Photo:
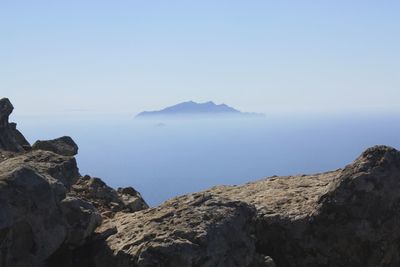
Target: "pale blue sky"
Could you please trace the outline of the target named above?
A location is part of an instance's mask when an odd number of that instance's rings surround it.
[[[0,6],[0,96],[10,97],[20,114],[56,114],[80,110],[91,113],[136,113],[142,110],[155,109],[186,100],[223,102],[243,110],[268,113],[335,112],[399,110],[400,84],[400,1],[339,1],[255,1],[249,0],[155,1],[105,1],[95,0],[43,1],[1,0]]]

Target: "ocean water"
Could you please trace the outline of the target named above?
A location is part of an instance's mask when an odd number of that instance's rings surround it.
[[[343,114],[326,116],[271,116],[264,119],[211,119],[156,121],[138,121],[129,116],[73,116],[21,117],[15,118],[20,129],[31,143],[38,139],[48,139],[66,135],[72,136],[79,146],[79,154],[77,158],[81,173],[100,177],[112,187],[132,186],[141,192],[146,201],[153,206],[175,196],[198,191],[217,185],[228,185],[241,184],[274,175],[308,174],[341,168],[352,161],[364,150],[373,145],[384,144],[400,148],[400,116],[393,114],[366,115],[362,114],[350,116]]]

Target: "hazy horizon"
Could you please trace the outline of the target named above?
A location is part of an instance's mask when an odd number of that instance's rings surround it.
[[[329,171],[343,167],[352,161],[369,147],[382,144],[400,148],[400,114],[365,115],[361,114],[356,116],[347,114],[326,116],[281,116],[262,119],[224,120],[187,120],[137,121],[130,117],[100,116],[94,119],[77,117],[61,119],[56,116],[44,119],[31,117],[17,120],[19,128],[30,142],[55,138],[64,135],[70,135],[77,143],[80,149],[77,158],[81,174],[87,174],[101,178],[112,187],[134,186],[151,205],[156,205],[163,201],[176,196],[201,190],[218,185],[225,185],[241,184],[274,175],[288,175]],[[165,125],[159,127],[159,122]]]
[[[187,101],[226,103],[238,109],[267,114],[328,113],[346,112],[355,113],[393,112],[400,110],[397,101],[400,96],[400,52],[400,18],[397,13],[400,8],[399,1],[279,1],[206,1],[196,2],[176,1],[160,2],[126,1],[72,1],[55,3],[50,1],[6,1],[0,3],[0,60],[0,95],[11,98],[20,115],[71,114],[93,115],[100,114],[136,114],[144,110],[156,110],[177,103]]]

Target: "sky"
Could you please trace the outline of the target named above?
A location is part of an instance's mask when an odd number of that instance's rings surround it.
[[[10,97],[19,114],[38,115],[71,113],[80,114],[135,114],[144,110],[153,110],[188,100],[224,103],[245,111],[269,113],[314,113],[399,111],[400,85],[400,1],[339,0],[333,1],[204,0],[200,1],[155,1],[120,1],[85,0],[55,1],[0,0],[0,96]]]

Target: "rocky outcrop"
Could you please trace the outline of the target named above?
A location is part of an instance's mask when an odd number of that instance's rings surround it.
[[[96,202],[88,201],[85,194],[77,191],[77,187],[86,192],[91,193],[94,189],[87,184],[81,183],[85,178],[80,175],[74,156],[78,149],[71,137],[64,137],[54,140],[37,142],[33,150],[25,144],[26,140],[16,129],[15,124],[8,122],[8,118],[13,109],[8,99],[1,99],[0,104],[0,267],[38,266],[57,266],[59,262],[54,265],[54,260],[58,255],[81,250],[91,240],[95,230],[102,222],[100,207],[95,207]],[[98,177],[97,182],[102,184],[114,202],[121,206],[118,211],[132,212],[148,207],[138,193],[127,200],[126,194],[121,194],[115,190],[106,186]],[[93,194],[92,200],[95,200],[98,195]]]
[[[34,143],[32,147],[32,149],[36,150],[40,150],[51,151],[57,154],[67,156],[73,156],[77,155],[78,151],[78,147],[71,137],[65,136],[59,138],[51,140],[45,140],[43,141],[39,140]]]
[[[75,195],[93,204],[102,215],[104,218],[110,218],[114,216],[116,212],[132,212],[149,208],[148,206],[139,193],[131,187],[129,188],[119,188],[117,191],[108,186],[99,178],[94,178],[87,175],[77,180],[72,187],[70,195]]]
[[[0,150],[10,151],[17,152],[22,152],[30,149],[30,145],[23,135],[18,131],[16,127],[16,123],[9,123],[9,117],[12,112],[14,108],[10,101],[6,98],[2,98],[0,101]]]
[[[309,176],[277,177],[268,179],[238,187],[219,187],[212,189],[209,193],[240,200],[255,206],[258,210],[256,231],[257,239],[257,250],[261,253],[271,256],[279,266],[400,266],[399,249],[400,229],[397,223],[400,218],[400,152],[392,148],[382,146],[378,146],[367,150],[357,159],[342,170]]]
[[[242,186],[219,186],[201,193],[177,198],[166,202],[159,207],[136,213],[116,216],[113,221],[103,224],[99,229],[108,230],[113,228],[116,233],[110,235],[100,246],[95,257],[97,266],[244,266],[343,266],[400,266],[400,228],[398,224],[400,217],[400,152],[392,148],[379,146],[367,150],[354,162],[343,169],[319,174],[282,177],[272,177]]]
[[[22,155],[11,158],[0,163],[0,254],[1,266],[39,266],[62,245],[73,247],[83,243],[87,237],[100,223],[100,219],[94,207],[88,203],[84,208],[73,208],[73,202],[80,201],[76,199],[66,199],[67,188],[63,183],[73,179],[78,169],[68,169],[75,167],[67,162],[59,161],[58,155],[48,154],[44,156],[49,162],[41,162],[43,156],[29,152],[28,155]],[[72,217],[77,218],[77,222],[68,219]]]
[[[0,266],[40,266],[58,250],[74,250],[84,245],[102,221],[102,207],[97,205],[97,201],[89,202],[85,195],[75,190],[77,182],[80,188],[89,192],[93,190],[89,185],[87,189],[83,189],[85,185],[79,182],[83,179],[80,175],[74,158],[60,155],[47,151],[36,150],[20,154],[8,154],[9,158],[0,162]],[[97,182],[108,188],[107,194],[114,196],[112,203],[122,206],[117,211],[131,212],[148,207],[144,205],[128,206],[117,191],[106,186],[101,180],[97,178]],[[138,194],[135,202],[144,203]],[[97,197],[94,193],[92,201]]]
[[[206,194],[200,193],[174,199],[166,202],[159,207],[141,212],[119,215],[98,229],[101,232],[115,227],[117,233],[109,237],[103,246],[97,247],[94,259],[97,266],[172,266],[176,267],[197,266],[257,266],[253,264],[260,259],[255,250],[254,227],[255,209],[251,206],[239,201],[234,201]]]

